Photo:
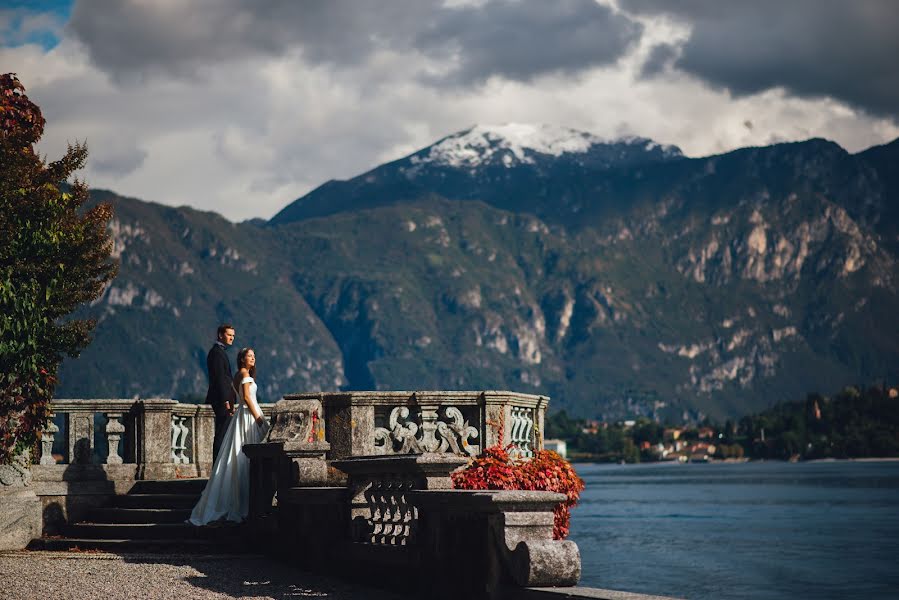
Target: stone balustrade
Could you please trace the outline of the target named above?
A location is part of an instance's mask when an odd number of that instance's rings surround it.
[[[416,453],[451,453],[462,456],[476,456],[483,448],[498,444],[512,448],[512,453],[526,458],[542,447],[543,423],[548,397],[505,391],[367,391],[295,394],[284,396],[285,400],[317,401],[321,406],[330,449],[329,458],[334,459],[362,456]]]
[[[384,573],[404,573],[401,590],[431,597],[514,598],[514,591],[533,586],[575,586],[580,576],[580,558],[576,543],[552,540],[553,510],[565,497],[553,492],[452,490],[451,474],[487,446],[502,443],[523,459],[542,447],[542,428],[548,398],[508,392],[349,392],[288,395],[274,406],[272,430],[262,443],[243,446],[251,464],[251,502],[247,531],[260,549],[310,568],[387,584]]]
[[[89,509],[106,504],[112,495],[127,493],[137,480],[207,477],[211,471],[214,416],[211,406],[183,403],[163,398],[142,399],[54,399],[49,406],[54,417],[43,434],[31,470],[34,491],[42,503],[43,531],[52,534],[57,532],[64,522],[78,521]],[[264,414],[271,416],[273,404],[260,404]]]
[[[208,476],[212,461],[212,443],[214,435],[214,413],[209,405],[184,403],[162,398],[142,399],[57,399],[52,401],[50,408],[55,418],[43,434],[35,466],[80,465],[98,464],[113,465],[135,465],[137,479],[170,479],[176,477]],[[273,404],[261,404],[260,408],[267,417],[271,415]],[[54,446],[61,451],[59,461],[54,454]],[[63,444],[58,443],[58,435],[66,437]],[[55,421],[62,420],[62,429]]]

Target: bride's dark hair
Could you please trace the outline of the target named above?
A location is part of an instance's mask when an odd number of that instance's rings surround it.
[[[244,364],[248,352],[252,351],[256,352],[250,347],[246,347],[241,349],[238,353],[237,358],[237,363],[238,369],[243,368],[247,365]],[[256,374],[256,370],[255,366],[248,367],[249,375],[255,379]]]

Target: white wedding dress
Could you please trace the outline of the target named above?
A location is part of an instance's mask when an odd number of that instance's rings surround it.
[[[241,397],[240,403],[225,432],[220,449],[209,479],[197,504],[193,509],[189,522],[194,525],[201,526],[223,518],[229,521],[241,522],[246,518],[249,508],[249,459],[242,451],[243,444],[261,443],[269,428],[267,424],[261,426],[257,424],[249,408]],[[245,377],[240,384],[249,383],[250,400],[258,405],[256,399],[257,385],[252,377]]]

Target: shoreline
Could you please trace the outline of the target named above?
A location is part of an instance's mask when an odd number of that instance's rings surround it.
[[[860,458],[825,458],[804,460],[798,462],[899,462],[899,457],[864,457]]]
[[[659,461],[651,461],[632,463],[623,463],[615,461],[599,461],[586,458],[565,459],[572,464],[588,464],[625,466],[644,465],[661,465],[670,464],[680,466],[694,464],[731,464],[764,463],[768,462],[777,463],[808,463],[867,462],[871,463],[890,462],[899,462],[899,457],[864,457],[860,458],[823,458],[793,461],[786,459],[724,459],[699,462]]]

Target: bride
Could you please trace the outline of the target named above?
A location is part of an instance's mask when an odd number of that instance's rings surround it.
[[[239,406],[224,435],[219,453],[213,466],[209,480],[197,504],[193,509],[189,522],[197,526],[204,525],[223,518],[230,521],[240,522],[246,518],[249,508],[249,458],[241,452],[244,444],[259,443],[267,433],[269,426],[259,407],[256,397],[257,385],[254,379],[256,372],[256,360],[253,348],[242,348],[237,355],[238,372],[234,377],[234,385],[238,390]]]

